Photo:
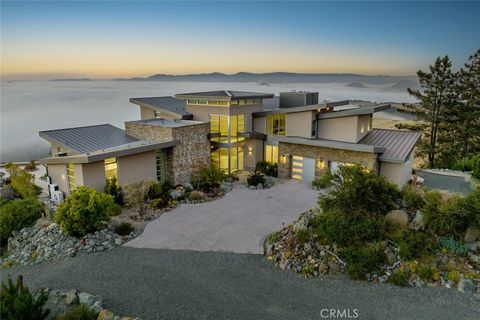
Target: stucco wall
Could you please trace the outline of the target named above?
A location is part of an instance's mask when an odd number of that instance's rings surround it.
[[[360,141],[369,131],[371,128],[372,115],[370,114],[368,115],[362,115],[357,117],[357,133],[356,142]]]
[[[210,114],[223,115],[229,115],[229,107],[225,106],[214,106],[192,105],[186,105],[186,111],[192,114],[193,114],[193,120],[196,121],[208,122],[210,121],[209,116]]]
[[[259,139],[250,139],[252,140],[247,140],[244,151],[244,170],[251,171],[255,170],[256,163],[257,163],[263,160],[264,154],[263,150],[264,146],[263,145],[263,141]],[[249,148],[251,148],[251,153],[249,152]]]
[[[312,130],[312,121],[314,120],[312,111],[306,112],[286,113],[286,136],[303,137],[311,139],[312,135],[311,136]]]
[[[60,191],[65,192],[63,193],[69,194],[69,190],[68,183],[66,165],[64,164],[51,164],[53,165],[48,165],[48,174],[51,178],[52,180],[52,184],[54,184],[58,185]]]
[[[153,119],[155,116],[154,111],[152,109],[141,106],[140,105],[140,110],[141,120]]]
[[[254,132],[266,134],[266,116],[262,116],[260,117],[254,117],[253,120],[253,130]]]
[[[380,162],[380,173],[392,182],[396,184],[401,188],[408,182],[411,176],[412,165],[413,161],[408,161],[408,162],[401,164],[394,163]]]
[[[358,163],[372,170],[377,170],[377,154],[371,153],[336,149],[320,147],[287,143],[279,142],[279,156],[287,155],[285,162],[280,161],[278,167],[279,177],[289,178],[291,174],[291,156],[295,155],[298,156],[315,159],[317,164],[320,160],[329,161],[335,161],[351,163]],[[323,170],[317,166],[315,174],[317,178],[326,170],[329,170],[327,165]]]
[[[117,158],[117,171],[118,181],[120,185],[130,184],[136,182],[140,181],[144,179],[153,180],[157,180],[156,173],[156,155],[155,151],[151,151]]]
[[[318,137],[321,139],[335,140],[339,141],[352,142],[357,143],[357,117],[355,116],[353,117],[346,117],[325,119],[319,120],[318,129]]]
[[[97,162],[82,164],[83,178],[83,185],[96,189],[98,191],[103,192],[105,184],[105,166],[104,161],[97,161]]]
[[[202,123],[179,127],[165,127],[136,122],[126,122],[125,125],[127,133],[142,139],[149,141],[161,141],[175,139],[180,140],[180,144],[167,150],[167,175],[169,180],[176,184],[182,183],[190,180],[193,173],[210,165],[210,142],[208,139],[209,127],[209,123]]]

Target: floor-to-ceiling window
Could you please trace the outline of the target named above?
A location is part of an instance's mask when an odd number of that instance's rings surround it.
[[[265,161],[272,163],[278,163],[278,146],[269,145],[265,145]]]
[[[108,158],[104,160],[105,170],[105,178],[110,180],[111,179],[116,179],[118,183],[117,170],[117,158]]]
[[[274,135],[285,136],[286,132],[286,114],[270,114],[272,115],[267,115],[266,119],[267,125],[267,134],[272,135]]]
[[[239,147],[224,148],[222,147],[214,149],[211,153],[211,163],[216,166],[227,171],[229,170],[229,164],[230,166],[230,172],[233,172],[244,169],[244,155],[243,146],[237,146]]]
[[[166,149],[156,150],[156,165],[157,181],[163,183],[167,181],[166,160]]]
[[[67,166],[67,176],[70,193],[76,189],[75,179],[75,175],[74,164],[72,163],[68,163]]]

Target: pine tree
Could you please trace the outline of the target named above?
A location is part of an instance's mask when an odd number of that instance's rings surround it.
[[[409,94],[417,98],[419,102],[418,104],[405,105],[407,111],[416,115],[417,119],[427,127],[424,138],[428,141],[426,150],[422,150],[427,154],[428,160],[428,167],[433,168],[436,164],[436,156],[439,149],[437,144],[444,141],[442,135],[445,122],[446,111],[456,103],[457,97],[455,88],[456,74],[451,70],[452,66],[450,59],[446,56],[442,58],[437,58],[434,64],[429,67],[429,72],[425,72],[420,69],[417,73],[422,89],[418,90],[408,89]]]

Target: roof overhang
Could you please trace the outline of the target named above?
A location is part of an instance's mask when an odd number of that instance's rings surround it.
[[[283,137],[271,136],[272,140],[278,140],[279,142],[295,144],[307,145],[311,146],[328,148],[346,150],[378,154],[384,152],[386,148],[369,145],[345,142],[332,140],[320,139],[310,139],[299,137]]]
[[[193,119],[193,114],[183,114],[172,111],[144,101],[138,100],[136,99],[138,98],[131,98],[130,97],[129,102],[155,111],[160,111],[164,113],[173,117],[176,117],[183,120],[189,120]]]
[[[80,163],[90,163],[103,160],[109,158],[126,156],[156,150],[172,147],[181,143],[180,140],[170,140],[166,141],[151,143],[143,143],[145,144],[131,146],[131,145],[122,147],[107,149],[103,151],[88,153],[76,154],[68,156],[56,157],[51,157],[40,159],[39,162],[46,165],[53,164]]]
[[[319,113],[316,118],[320,120],[327,119],[354,116],[373,114],[373,113],[386,110],[391,108],[391,104],[383,104],[381,105],[370,107],[362,107],[353,109],[349,109],[342,111],[337,111],[326,113]]]

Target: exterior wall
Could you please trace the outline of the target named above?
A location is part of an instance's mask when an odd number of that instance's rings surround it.
[[[230,115],[245,115],[245,131],[248,132],[252,132],[253,128],[253,120],[252,113],[262,110],[263,106],[260,104],[256,104],[252,105],[232,106],[230,108]]]
[[[304,137],[310,139],[312,138],[312,122],[314,118],[312,110],[307,112],[289,113],[286,114],[286,136]]]
[[[262,116],[260,117],[254,117],[253,120],[253,130],[254,132],[266,134],[266,116]]]
[[[52,184],[54,184],[58,185],[60,191],[65,192],[63,193],[69,194],[68,180],[67,175],[67,169],[65,164],[54,164],[56,165],[51,164],[53,165],[48,165],[48,174],[51,178],[52,180]]]
[[[140,110],[141,120],[153,119],[155,116],[154,111],[152,109],[141,106],[140,105]]]
[[[302,156],[306,158],[312,158],[316,160],[316,167],[315,174],[316,178],[320,177],[322,173],[329,169],[328,168],[326,161],[335,161],[351,163],[359,163],[369,169],[377,171],[377,154],[362,152],[336,149],[312,146],[279,142],[279,149],[280,161],[278,165],[278,169],[279,177],[288,178],[291,176],[291,158],[293,155]],[[325,161],[325,166],[322,168],[320,164],[321,160]]]
[[[193,114],[193,120],[196,121],[208,122],[210,121],[209,116],[210,114],[225,115],[229,115],[229,107],[227,106],[215,106],[193,105],[188,105],[187,103],[186,107],[186,111],[192,114]]]
[[[145,140],[154,142],[159,141],[175,139],[180,140],[180,144],[171,148],[167,149],[167,174],[169,179],[175,184],[179,184],[185,182],[190,181],[192,174],[210,165],[210,142],[208,139],[209,127],[209,123],[191,124],[193,125],[178,127],[165,127],[136,122],[125,122],[126,133]]]
[[[153,180],[157,180],[156,173],[156,155],[155,151],[151,151],[117,158],[117,168],[118,184],[123,185],[128,184],[140,181],[144,179]]]
[[[337,118],[323,119],[319,120],[318,129],[318,138],[332,140],[350,142],[357,143],[357,119],[356,115],[351,117],[345,117]]]
[[[104,161],[98,161],[91,163],[86,163],[82,165],[83,179],[83,185],[93,188],[100,192],[103,192],[105,184],[105,168]]]
[[[411,176],[412,165],[413,161],[408,161],[402,164],[382,162],[380,164],[380,173],[386,177],[387,179],[396,184],[400,188],[408,182]]]
[[[372,115],[370,114],[368,115],[363,115],[356,117],[358,118],[357,123],[357,133],[356,142],[360,141],[370,130],[372,125]]]
[[[264,159],[264,152],[263,147],[264,149],[263,141],[258,139],[250,139],[252,140],[247,140],[244,152],[244,170],[251,171],[255,169],[256,164]],[[248,151],[251,150],[251,152]]]

